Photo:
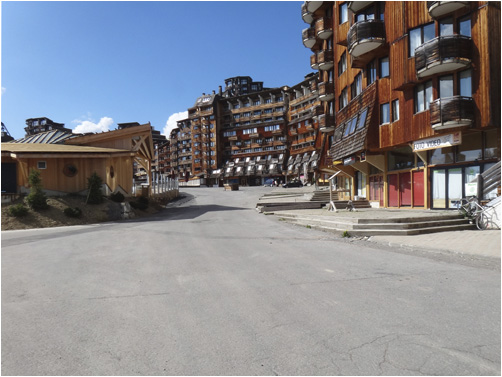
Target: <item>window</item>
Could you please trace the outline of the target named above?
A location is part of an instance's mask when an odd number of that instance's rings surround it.
[[[268,132],[271,131],[279,130],[280,129],[280,125],[274,125],[272,126],[268,126],[264,127],[264,131]]]
[[[225,137],[236,136],[236,131],[228,131],[224,132],[223,136]]]
[[[342,24],[348,21],[348,3],[344,3],[340,5],[339,10],[339,24]]]
[[[343,123],[342,125],[336,128],[335,131],[334,136],[334,140],[335,142],[340,141],[343,135],[345,125]]]
[[[254,106],[256,106],[260,105],[260,100],[255,100],[253,103]]]
[[[344,52],[341,56],[341,57],[338,63],[338,76],[340,76],[347,68],[347,61],[346,52]]]
[[[258,86],[256,84],[252,84],[251,86],[251,90],[253,91],[257,91],[258,90]]]
[[[351,96],[352,100],[354,98],[362,92],[362,73],[359,73],[355,78],[353,83],[351,85]]]
[[[471,69],[468,70],[460,72],[458,76],[459,80],[459,92],[460,96],[471,97],[472,97],[472,73]]]
[[[415,113],[421,112],[429,109],[429,106],[432,101],[432,81],[428,81],[418,85],[415,90]]]
[[[368,20],[372,20],[377,19],[384,20],[384,13],[380,6],[380,2],[375,2],[372,6],[368,7],[355,15],[356,22]]]
[[[453,92],[453,75],[446,75],[448,76],[443,76],[439,78],[439,98],[442,98],[453,97],[454,93]]]
[[[349,135],[353,133],[355,130],[355,129],[357,122],[358,117],[356,116],[355,116],[348,122],[346,128],[345,127],[344,137]]]
[[[389,66],[389,57],[384,57],[379,60],[380,72],[380,78],[387,77],[388,77],[390,73]]]
[[[356,129],[357,130],[359,130],[365,127],[365,124],[368,111],[368,108],[365,108],[361,113],[359,119]]]
[[[271,98],[267,98],[266,100],[265,98],[265,103],[267,104],[272,103],[272,99]]]
[[[409,31],[409,46],[410,50],[409,52],[409,56],[415,56],[415,49],[424,43],[434,38],[435,36],[435,31],[434,22]]]
[[[368,64],[366,71],[367,81],[367,85],[369,85],[375,81],[376,81],[377,76],[376,65],[376,61],[374,60]]]
[[[37,169],[42,170],[47,168],[46,161],[38,161],[37,164]]]
[[[348,103],[348,94],[347,87],[343,89],[339,98],[339,110],[343,109]]]
[[[462,18],[459,20],[458,25],[459,34],[462,35],[466,36],[471,37],[471,23],[470,14],[469,16]]]
[[[453,19],[451,18],[445,18],[447,19],[440,20],[439,23],[439,35],[442,36],[454,35],[453,28]]]
[[[390,122],[390,110],[389,103],[385,103],[380,105],[380,124],[386,124]]]
[[[392,122],[399,120],[399,100],[397,99],[392,101]]]

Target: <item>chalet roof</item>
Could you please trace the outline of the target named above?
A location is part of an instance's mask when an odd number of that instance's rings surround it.
[[[147,124],[132,127],[128,127],[121,129],[109,131],[93,134],[84,135],[70,139],[65,141],[66,144],[87,144],[92,142],[118,138],[124,136],[138,134],[151,131],[151,126],[148,122]]]
[[[38,143],[49,144],[64,143],[65,140],[71,138],[78,136],[78,135],[72,133],[59,130],[54,130],[40,133],[33,135],[27,136],[23,138],[11,141],[11,143]]]
[[[45,153],[43,154],[52,153],[104,153],[108,154],[113,153],[130,153],[130,151],[119,149],[106,148],[86,146],[59,144],[26,143],[1,143],[1,150],[3,155],[4,152],[11,153]]]

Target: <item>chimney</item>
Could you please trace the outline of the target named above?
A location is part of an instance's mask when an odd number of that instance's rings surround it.
[[[212,94],[215,95],[215,90],[212,90]]]
[[[221,97],[222,93],[222,86],[219,86],[219,94]]]

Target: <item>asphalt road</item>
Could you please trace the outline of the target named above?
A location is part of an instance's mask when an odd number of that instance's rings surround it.
[[[361,242],[347,242],[327,233],[294,226],[256,212],[254,207],[258,197],[270,189],[258,187],[225,192],[221,189],[187,189],[188,197],[152,219],[52,229],[2,232],[2,375],[411,375],[500,375],[501,335],[500,270],[400,253]]]

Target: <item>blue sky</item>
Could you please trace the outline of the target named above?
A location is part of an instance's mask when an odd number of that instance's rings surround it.
[[[1,67],[1,118],[14,138],[24,137],[25,119],[44,116],[75,130],[100,130],[115,129],[117,123],[130,122],[151,123],[155,129],[163,131],[169,118],[193,106],[197,97],[223,86],[226,78],[243,75],[249,76],[269,87],[298,84],[311,71],[309,62],[310,50],[304,47],[301,40],[301,29],[308,27],[301,19],[301,2],[278,1],[232,2],[191,2],[2,2]]]

